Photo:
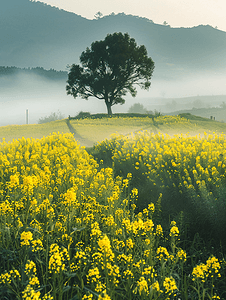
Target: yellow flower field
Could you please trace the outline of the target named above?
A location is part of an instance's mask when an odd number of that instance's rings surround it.
[[[117,135],[110,140],[106,140],[98,144],[94,148],[93,153],[98,160],[111,161],[116,175],[125,176],[127,172],[133,173],[133,185],[139,188],[140,201],[139,206],[147,205],[149,201],[155,202],[160,192],[163,196],[164,207],[168,209],[171,215],[177,212],[187,210],[194,225],[198,216],[206,227],[208,222],[214,227],[218,229],[219,234],[223,234],[226,225],[225,221],[226,205],[225,201],[226,191],[225,187],[226,183],[226,137],[224,134],[218,135],[216,134],[212,135],[204,132],[203,136],[176,135],[172,136],[161,134],[154,134],[147,131],[143,131],[129,136]]]
[[[200,261],[200,257],[183,249],[180,237],[180,228],[175,220],[171,220],[167,229],[161,225],[162,197],[161,191],[168,183],[166,178],[173,178],[173,184],[182,183],[178,186],[181,193],[195,189],[197,195],[208,195],[210,200],[220,197],[219,187],[224,184],[225,174],[225,136],[207,136],[203,138],[192,138],[180,136],[172,138],[143,132],[129,137],[118,136],[111,140],[107,140],[97,145],[94,150],[97,153],[111,153],[113,167],[103,167],[103,161],[97,162],[87,151],[76,142],[72,134],[52,134],[39,140],[22,138],[8,143],[4,142],[0,144],[0,266],[0,299],[106,299],[220,299],[222,283],[225,278],[225,260],[210,253]],[[152,199],[145,199],[146,207],[139,209],[140,192],[133,184],[140,173],[155,186],[154,180],[161,183],[158,189],[153,190]],[[121,176],[115,175],[121,167]]]

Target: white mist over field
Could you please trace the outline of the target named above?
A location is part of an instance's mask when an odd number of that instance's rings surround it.
[[[0,126],[15,124],[21,125],[26,123],[25,113],[28,108],[29,114],[29,124],[38,123],[39,119],[50,115],[51,113],[60,111],[60,112],[66,119],[69,115],[74,116],[82,111],[98,112],[102,106],[102,112],[105,112],[104,104],[94,98],[88,101],[80,99],[75,99],[71,96],[66,95],[66,81],[55,81],[47,79],[46,80],[36,75],[28,76],[30,75],[17,75],[15,76],[0,77]]]
[[[195,73],[186,77],[176,79],[172,79],[162,80],[158,78],[156,79],[153,75],[152,83],[150,91],[153,97],[160,97],[173,98],[173,97],[177,98],[194,96],[201,95],[226,95],[226,74],[220,73],[212,73],[208,72],[208,73],[202,72],[204,73]]]
[[[59,111],[65,118],[77,115],[80,111],[84,111],[92,113],[106,113],[106,107],[104,102],[95,98],[91,98],[87,101],[79,98],[75,99],[71,96],[66,94],[66,81],[55,81],[48,79],[44,79],[37,75],[31,75],[23,74],[10,76],[0,77],[0,126],[15,124],[25,124],[26,121],[25,116],[26,109],[29,109],[29,124],[38,123],[39,119],[49,116],[51,113]],[[160,110],[164,112],[164,102],[157,99],[172,98],[173,99],[200,95],[226,95],[226,86],[225,82],[226,76],[223,74],[205,74],[195,74],[192,76],[179,79],[169,79],[161,80],[153,76],[150,90],[146,91],[138,89],[137,97],[133,98],[128,94],[124,105],[116,105],[112,107],[113,113],[122,112],[127,112],[130,106],[137,102],[141,103],[149,110]],[[203,107],[210,106],[216,106],[220,103],[202,103]],[[176,108],[172,105],[171,112]],[[192,103],[186,105],[190,108]],[[170,111],[169,106],[166,111]]]

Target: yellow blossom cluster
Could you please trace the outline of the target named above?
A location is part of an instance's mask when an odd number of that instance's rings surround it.
[[[50,254],[49,265],[49,269],[50,273],[58,274],[59,273],[62,271],[66,271],[66,266],[68,261],[70,260],[67,249],[65,249],[61,250],[57,244],[52,244],[50,247]]]
[[[221,267],[219,261],[216,257],[212,256],[207,259],[206,264],[202,263],[193,268],[193,272],[192,273],[193,277],[193,281],[195,281],[195,279],[199,279],[203,282],[205,282],[205,281],[208,276],[213,278],[214,277],[221,277],[220,270]]]
[[[20,279],[21,277],[21,276],[18,270],[11,270],[8,272],[6,272],[0,275],[0,284],[5,284],[3,285],[10,284],[11,284],[12,279]]]
[[[29,231],[27,232],[22,232],[21,235],[21,246],[25,245],[29,246],[31,241],[33,240],[33,234]]]

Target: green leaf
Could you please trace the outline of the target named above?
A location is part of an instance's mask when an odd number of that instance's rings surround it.
[[[78,228],[73,227],[72,230],[73,228],[73,232],[71,234],[75,232],[76,231],[82,231],[86,229],[86,227]]]
[[[71,286],[67,286],[63,287],[63,293],[69,291],[71,288]]]
[[[73,277],[77,276],[77,273],[75,273],[65,272],[64,274],[68,277]]]
[[[69,300],[79,300],[79,299],[78,295],[75,295],[74,297]]]

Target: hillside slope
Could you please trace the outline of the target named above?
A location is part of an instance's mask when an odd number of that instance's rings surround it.
[[[40,2],[32,2],[28,0],[2,0],[0,14],[0,38],[1,42],[0,65],[9,66],[15,65],[19,67],[34,67],[41,66],[47,69],[51,68],[65,70],[66,66],[75,62],[78,62],[78,58],[82,51],[94,41],[105,38],[106,34],[118,31],[127,32],[137,40],[138,44],[143,44],[147,47],[149,55],[152,57],[156,64],[155,76],[170,77],[185,75],[191,72],[198,71],[209,71],[213,70],[223,72],[226,66],[226,32],[220,31],[209,26],[201,26],[190,28],[171,28],[168,26],[158,25],[147,19],[123,14],[106,16],[97,20],[88,20],[78,15],[55,8]]]
[[[158,117],[153,120],[147,117],[135,117],[131,118],[127,117],[119,117],[96,119],[89,119],[71,120],[65,119],[42,124],[16,125],[4,126],[0,127],[0,143],[4,140],[8,142],[14,139],[25,138],[41,138],[55,132],[66,133],[70,132],[74,134],[75,139],[78,140],[81,145],[87,147],[91,147],[95,143],[100,142],[114,134],[120,134],[125,135],[141,131],[146,130],[155,134],[160,133],[171,135],[178,134],[187,134],[192,136],[199,135],[203,135],[205,131],[208,134],[216,133],[217,134],[226,133],[226,124],[204,118],[188,115],[184,115],[182,119],[180,116],[162,116]]]

